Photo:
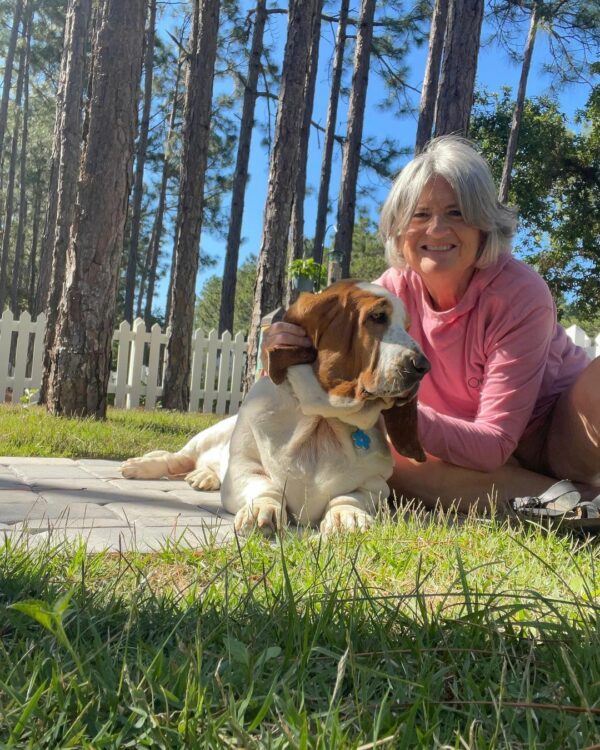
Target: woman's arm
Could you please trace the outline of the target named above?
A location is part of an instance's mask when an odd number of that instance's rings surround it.
[[[541,306],[529,311],[526,317],[519,321],[508,321],[491,344],[481,386],[479,408],[473,421],[447,416],[423,405],[419,405],[419,435],[425,450],[447,462],[469,468],[490,472],[502,466],[514,451],[531,417],[545,372],[555,324],[555,313],[552,308]]]

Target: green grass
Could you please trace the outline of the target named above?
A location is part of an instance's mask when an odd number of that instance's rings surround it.
[[[28,549],[8,542],[0,554],[0,746],[26,748],[264,748],[582,748],[592,746],[600,734],[600,659],[596,581],[597,548],[548,533],[470,520],[461,525],[415,513],[397,520],[384,518],[369,533],[321,542],[316,536],[287,533],[275,544],[253,536],[245,545],[189,551],[172,547],[154,555],[87,555],[79,548]]]
[[[275,543],[253,536],[246,542],[194,551],[172,546],[152,555],[88,554],[81,548],[27,546],[27,540],[0,539],[0,748],[300,748],[591,748],[600,735],[599,549],[593,544],[530,527],[512,528],[498,521],[465,520],[413,512],[395,519],[385,514],[368,533],[323,540],[314,534],[287,531]],[[105,424],[50,418],[38,409],[3,408],[2,452],[53,455],[124,457],[156,447],[177,447],[202,425],[203,416],[111,411]]]
[[[142,454],[153,449],[178,450],[195,434],[218,420],[214,415],[182,412],[131,410],[109,408],[106,421],[50,416],[43,407],[31,407],[0,405],[0,456],[30,456],[115,459],[119,460]]]

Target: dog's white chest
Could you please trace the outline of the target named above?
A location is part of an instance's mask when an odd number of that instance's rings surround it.
[[[392,474],[391,456],[383,435],[378,425],[364,430],[331,417],[305,415],[290,390],[267,383],[258,382],[238,415],[238,421],[231,441],[230,464],[222,489],[224,507],[235,508],[241,485],[251,494],[257,477],[264,477],[268,482],[273,497],[301,524],[315,523],[321,520],[332,499],[372,485],[373,477],[379,478],[379,487]],[[352,434],[358,431],[359,435],[353,441]]]

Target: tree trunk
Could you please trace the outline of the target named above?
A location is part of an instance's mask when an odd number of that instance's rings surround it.
[[[287,263],[288,267],[294,260],[301,259],[304,255],[304,199],[305,201],[309,142],[318,67],[321,24],[321,15],[323,0],[321,0],[315,19],[312,37],[310,56],[305,89],[302,126],[298,158],[298,167],[293,201]],[[289,278],[286,293],[286,307],[297,299],[299,292],[293,288]]]
[[[329,192],[336,122],[343,68],[349,0],[342,0],[339,17],[338,30],[336,40],[335,55],[332,73],[332,81],[327,116],[323,150],[323,158],[321,170],[317,209],[317,214],[313,247],[313,257],[316,263],[322,263],[327,221]]]
[[[448,11],[448,0],[435,0],[431,21],[429,40],[428,55],[422,89],[416,138],[415,153],[420,153],[430,139],[434,120],[440,69]]]
[[[287,38],[285,48],[273,147],[271,155],[268,186],[250,332],[246,367],[245,390],[253,383],[256,364],[260,323],[263,316],[281,305],[283,299],[285,262],[294,190],[298,168],[297,159],[301,135],[302,119],[298,114],[303,108],[315,17],[320,6],[320,0],[294,0],[290,4]]]
[[[20,127],[22,114],[21,110],[25,64],[25,46],[22,46],[19,58],[19,65],[14,106],[15,110],[13,133],[6,192],[5,215],[3,231],[0,276],[0,312],[4,310],[6,304],[9,255],[11,240],[12,223],[14,208],[14,192]]]
[[[534,47],[538,21],[539,7],[536,3],[532,11],[530,25],[524,55],[517,96],[513,113],[506,154],[499,190],[499,200],[503,203],[507,203],[513,165],[518,143],[518,137],[523,113],[527,83]]]
[[[219,337],[226,330],[233,332],[237,272],[246,187],[248,176],[248,167],[257,95],[257,87],[263,44],[264,30],[267,17],[266,0],[257,0],[254,25],[250,52],[247,78],[244,90],[242,112],[235,169],[232,187],[231,209],[222,284],[219,319]]]
[[[436,104],[435,127],[435,137],[451,133],[467,136],[473,99],[475,78],[479,48],[484,6],[484,0],[451,0],[449,7],[443,57]]]
[[[47,207],[41,245],[37,286],[33,314],[37,315],[42,312],[50,313],[52,320],[46,328],[54,333],[58,304],[61,295],[69,231],[73,216],[73,209],[82,138],[81,109],[87,40],[90,24],[91,0],[69,0],[66,16],[54,130],[52,156],[50,169]],[[62,211],[67,214],[58,220],[58,201],[66,187]],[[56,251],[55,240],[60,237],[61,255]],[[68,147],[68,153],[62,154],[63,146]],[[63,187],[59,189],[59,182],[62,178]],[[65,180],[71,181],[65,186]]]
[[[71,229],[74,222],[78,175],[82,140],[82,125],[81,106],[83,91],[87,41],[91,12],[91,0],[71,0],[67,12],[61,73],[59,107],[56,117],[58,128],[55,144],[55,150],[59,157],[56,167],[56,197],[49,195],[49,201],[54,203],[52,211],[54,223],[52,230],[46,229],[53,240],[49,246],[50,257],[48,282],[42,282],[40,268],[39,292],[46,285],[45,305],[37,313],[45,311],[47,320],[45,336],[43,377],[39,397],[40,403],[45,403],[51,366],[50,357],[54,347],[58,314],[65,278],[65,269]],[[47,252],[43,238],[42,253]],[[50,210],[46,216],[50,219]]]
[[[135,178],[132,201],[131,228],[125,286],[124,319],[131,323],[133,319],[133,311],[141,218],[144,172],[148,138],[152,99],[152,91],[156,14],[157,0],[150,0],[150,9],[144,57],[144,93],[143,108],[137,147]]]
[[[132,166],[136,113],[136,98],[141,66],[144,25],[144,0],[101,0],[98,10],[98,29],[94,40],[92,86],[89,104],[88,133],[81,165],[74,219],[68,249],[65,282],[59,309],[55,342],[51,353],[47,400],[50,411],[55,414],[105,417],[119,264]]]
[[[169,266],[169,282],[166,300],[164,320],[168,323],[171,317],[171,300],[173,288],[173,282],[175,265],[176,251],[178,242],[179,229],[177,219],[174,228],[173,237],[171,259]],[[181,193],[180,191],[178,198],[177,214],[179,215],[179,203],[181,199]]]
[[[163,164],[156,215],[147,249],[140,286],[137,311],[137,317],[141,316],[144,303],[144,294],[146,298],[143,314],[147,329],[150,327],[151,314],[161,242],[164,224],[164,216],[169,175],[171,165],[170,161],[179,99],[179,91],[183,61],[183,55],[179,53],[175,79],[173,96],[163,154]],[[147,292],[145,291],[146,279],[148,284]]]
[[[337,225],[334,249],[341,257],[342,277],[348,277],[351,259],[357,184],[368,81],[374,16],[376,0],[362,0],[357,32],[351,93],[349,105],[347,133],[343,151],[341,186],[338,202]]]
[[[191,363],[191,343],[195,302],[195,292],[199,258],[199,244],[203,214],[203,194],[210,136],[211,106],[219,20],[219,0],[196,0],[188,72],[184,116],[177,242],[175,252],[169,322],[171,332],[168,342],[163,391],[163,404],[166,408],[186,410],[189,403],[189,378]]]
[[[33,207],[32,234],[31,246],[29,255],[28,290],[28,310],[33,310],[35,302],[36,274],[37,260],[37,253],[39,237],[39,229],[41,213],[42,198],[41,191],[38,186],[35,192]],[[38,172],[36,183],[39,184],[40,176]]]
[[[27,192],[26,188],[27,176],[28,111],[29,107],[29,73],[31,42],[32,9],[29,5],[24,18],[25,48],[23,89],[22,126],[20,160],[19,211],[11,290],[11,309],[14,315],[18,317],[19,313],[19,285],[22,261],[25,243],[25,232],[27,216]]]
[[[4,70],[2,96],[0,103],[0,154],[3,154],[4,141],[7,123],[9,99],[16,46],[17,42],[23,7],[23,0],[17,0],[14,7],[13,20],[10,37],[5,59]]]
[[[165,142],[163,162],[163,166],[157,211],[147,252],[145,266],[147,270],[148,286],[144,311],[144,319],[147,327],[150,328],[152,305],[156,281],[159,256],[164,224],[164,217],[171,156],[172,142],[175,125],[179,95],[179,88],[183,59],[180,55],[177,71],[172,105],[168,130]],[[140,290],[140,310],[137,315],[140,315],[144,289],[144,277]]]

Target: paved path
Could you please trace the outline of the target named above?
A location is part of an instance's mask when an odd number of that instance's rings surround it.
[[[199,492],[192,489],[183,481],[135,481],[122,479],[119,470],[120,462],[88,459],[0,457],[0,545],[6,536],[27,537],[27,543],[73,541],[84,538],[89,551],[114,550],[146,552],[160,549],[173,540],[191,547],[201,547],[213,540],[219,543],[233,537],[233,516],[222,509],[218,492]]]

